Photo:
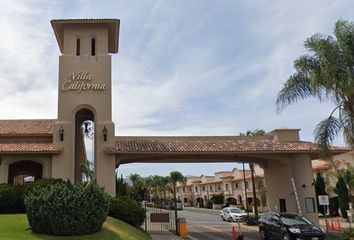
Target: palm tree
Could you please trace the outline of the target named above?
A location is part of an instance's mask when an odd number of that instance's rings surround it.
[[[173,195],[174,206],[175,218],[175,223],[177,236],[179,233],[178,234],[177,220],[178,217],[177,212],[177,206],[176,191],[176,187],[178,182],[185,184],[186,180],[186,177],[183,176],[183,174],[177,171],[171,171],[170,174],[169,178],[171,185],[172,183]]]
[[[129,176],[129,180],[130,180],[132,185],[131,190],[132,188],[130,195],[131,193],[131,197],[135,199],[136,201],[140,201],[144,198],[144,194],[145,192],[143,188],[143,182],[142,177],[138,174],[130,174]]]
[[[249,163],[249,165],[251,172],[251,173],[252,191],[253,195],[254,213],[257,218],[258,216],[258,210],[256,193],[255,178],[254,164],[253,163]],[[246,134],[246,136],[262,136],[266,134],[265,130],[261,129],[256,129],[252,130],[248,130]],[[246,207],[247,205],[247,198],[246,200]],[[246,195],[247,197],[247,193],[246,191]]]
[[[139,183],[139,181],[140,183],[142,179],[140,175],[138,174],[130,174],[129,176],[129,180],[131,181],[133,189],[136,188]]]
[[[161,176],[157,175],[153,175],[155,176],[152,176],[152,180],[154,196],[154,201],[155,205],[157,203],[159,198],[158,195],[158,186],[160,182]]]
[[[161,197],[162,196],[164,201],[166,201],[166,193],[168,185],[170,181],[168,176],[164,177],[161,177],[159,180],[158,186],[159,192],[161,193]]]
[[[145,200],[149,200],[150,203],[151,201],[151,192],[153,188],[154,184],[153,180],[153,176],[149,176],[145,178],[144,177],[143,181],[145,192]]]
[[[278,94],[276,101],[277,110],[279,114],[287,106],[309,97],[315,97],[321,101],[325,100],[329,100],[335,104],[334,108],[330,115],[318,124],[315,130],[315,139],[323,153],[329,154],[328,149],[338,134],[342,132],[346,142],[353,147],[354,143],[354,49],[354,24],[347,21],[339,20],[335,23],[334,32],[334,36],[325,36],[317,33],[305,41],[305,48],[311,53],[301,56],[295,60],[294,65],[296,73],[289,77]]]

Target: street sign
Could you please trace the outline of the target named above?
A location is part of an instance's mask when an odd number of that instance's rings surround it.
[[[327,195],[320,195],[318,196],[319,204],[320,205],[324,205],[328,206],[329,204],[329,199]]]

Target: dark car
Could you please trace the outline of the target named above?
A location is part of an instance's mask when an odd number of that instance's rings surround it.
[[[277,239],[288,240],[292,239],[317,240],[321,240],[325,239],[325,233],[318,227],[314,225],[309,221],[305,218],[300,215],[296,214],[288,213],[264,213],[259,220],[259,231],[262,239]]]

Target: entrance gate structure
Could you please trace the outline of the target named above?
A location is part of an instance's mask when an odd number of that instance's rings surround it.
[[[267,193],[268,209],[271,211],[280,212],[284,211],[300,213],[305,216],[310,220],[318,224],[318,218],[315,203],[316,202],[312,171],[311,160],[318,158],[318,146],[310,142],[300,141],[299,134],[299,129],[276,129],[264,136],[230,136],[219,137],[215,136],[203,137],[115,137],[115,148],[107,149],[106,152],[116,155],[116,167],[122,164],[134,163],[138,162],[145,163],[193,163],[200,162],[204,163],[213,162],[245,162],[258,164],[264,171]],[[330,149],[334,153],[338,153],[347,149],[335,148]]]
[[[89,121],[93,124],[93,148],[94,178],[110,195],[115,196],[115,170],[119,165],[137,162],[154,163],[233,162],[250,162],[258,164],[264,169],[269,211],[281,211],[300,212],[314,222],[318,223],[315,205],[315,195],[312,176],[311,159],[318,158],[318,150],[316,144],[299,140],[299,129],[276,129],[265,136],[225,137],[115,137],[114,123],[112,121],[112,103],[111,54],[118,53],[119,26],[121,22],[117,19],[60,19],[51,21],[61,54],[59,58],[58,103],[58,119],[44,120],[0,120],[0,183],[12,182],[16,172],[26,176],[33,174],[37,177],[70,179],[72,182],[81,180],[83,175],[79,167],[88,159],[85,153],[83,136],[81,130],[82,124]],[[35,164],[26,165],[36,167],[27,171],[15,171],[17,165],[10,165],[18,161],[29,161],[41,163],[42,167]],[[331,148],[332,154],[341,153],[349,149]],[[9,182],[9,168],[11,170]]]

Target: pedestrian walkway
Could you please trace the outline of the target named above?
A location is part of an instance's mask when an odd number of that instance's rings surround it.
[[[156,232],[150,233],[151,238],[154,240],[181,240],[182,238],[178,236],[177,236],[166,229],[163,229],[162,232]]]

